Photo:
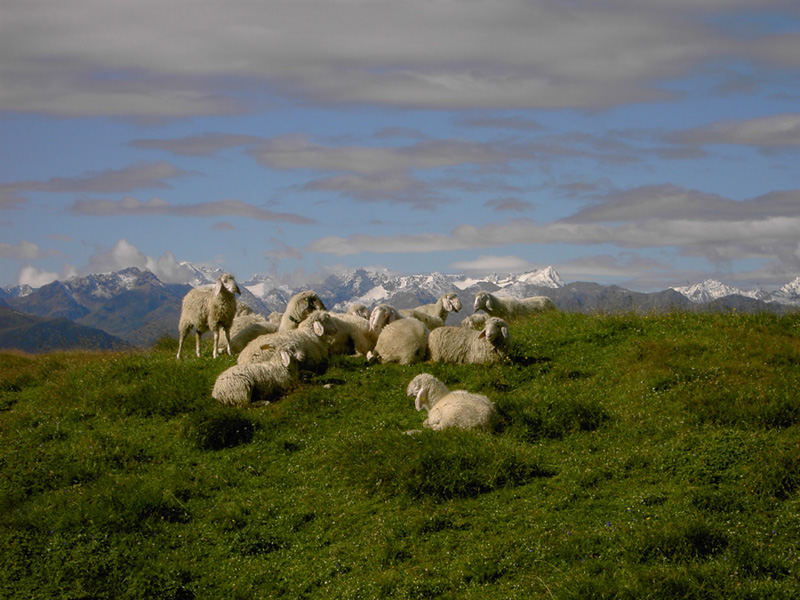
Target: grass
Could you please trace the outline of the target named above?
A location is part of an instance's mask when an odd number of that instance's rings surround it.
[[[174,360],[175,343],[164,339],[148,352],[106,353],[0,354],[0,598],[560,598],[797,598],[800,591],[800,316],[720,314],[597,315],[553,313],[512,324],[512,352],[508,362],[488,367],[437,364],[364,366],[359,358],[337,357],[325,374],[308,379],[290,395],[267,406],[239,409],[219,407],[209,396],[216,375],[236,361],[230,357]],[[501,416],[493,432],[402,432],[419,428],[424,416],[403,393],[410,378],[427,370],[450,386],[484,393],[495,401]]]

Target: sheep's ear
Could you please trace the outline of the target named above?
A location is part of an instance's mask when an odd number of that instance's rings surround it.
[[[280,355],[281,361],[284,366],[285,367],[289,367],[291,362],[292,357],[291,357],[290,353],[285,350],[281,350]]]
[[[214,294],[215,296],[220,294],[222,289],[223,284],[221,280],[217,280],[217,281],[214,288]]]
[[[417,393],[415,400],[415,407],[417,411],[421,411],[423,407],[423,404],[427,402],[427,388],[423,385]]]
[[[325,330],[323,325],[318,321],[314,321],[313,325],[312,326],[314,332],[318,337],[322,337],[325,333]]]
[[[504,327],[501,328],[501,334],[504,339],[508,339],[509,335],[509,333],[508,328],[504,326]]]

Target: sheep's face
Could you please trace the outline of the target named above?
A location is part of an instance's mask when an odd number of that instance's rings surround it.
[[[378,305],[372,312],[370,316],[370,331],[380,331],[387,324],[401,317],[398,312],[392,307],[388,305]]]
[[[475,312],[482,309],[489,313],[490,307],[490,298],[488,292],[480,292],[475,296],[474,307]]]
[[[508,326],[504,320],[497,318],[489,318],[479,336],[479,337],[487,339],[493,346],[499,348],[505,346],[509,338]]]
[[[241,294],[240,290],[233,275],[228,273],[225,273],[220,276],[217,281],[215,287],[214,295],[219,295],[223,287],[232,294]]]
[[[319,337],[322,337],[326,335],[331,336],[335,335],[338,331],[329,313],[325,312],[319,312],[313,316],[312,329],[315,334]]]
[[[459,312],[462,307],[461,301],[456,294],[447,294],[444,298],[443,303],[443,307],[449,312]]]

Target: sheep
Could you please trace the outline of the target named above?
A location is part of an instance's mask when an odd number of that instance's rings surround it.
[[[299,361],[300,368],[317,372],[322,372],[327,365],[329,354],[329,345],[337,331],[332,318],[327,311],[313,311],[300,325],[297,329],[262,335],[251,341],[238,356],[237,363],[241,365],[268,361],[281,350],[291,346],[297,347],[303,354],[303,359]]]
[[[364,305],[359,303],[355,303],[350,305],[346,312],[346,314],[356,315],[364,318],[368,320],[370,316],[370,312],[368,308]]]
[[[370,328],[369,320],[355,314],[340,314],[330,313],[337,331],[330,345],[330,352],[334,354],[349,354],[356,353],[366,357],[374,348],[379,334]]]
[[[389,305],[380,305],[373,310],[370,319],[370,329],[374,332],[378,332],[377,339],[374,350],[367,355],[368,361],[397,362],[401,364],[409,364],[424,360],[427,355],[427,344],[429,329],[422,321],[412,317],[401,317],[398,311]]]
[[[545,296],[537,296],[520,299],[509,297],[500,297],[481,290],[476,296],[474,303],[474,311],[483,310],[490,315],[506,319],[527,315],[548,310],[555,309],[555,305],[550,299]]]
[[[295,347],[284,349],[267,361],[263,362],[232,366],[218,376],[213,387],[212,397],[223,404],[237,406],[241,406],[258,401],[268,402],[284,394],[295,386],[299,379],[299,362],[304,359],[303,353]]]
[[[413,309],[406,309],[400,311],[403,316],[411,316],[422,321],[431,329],[445,325],[449,312],[459,312],[463,306],[456,293],[448,293],[441,296],[435,303],[422,305]]]
[[[508,326],[504,320],[494,317],[489,317],[486,321],[483,329],[479,331],[459,326],[442,327],[434,330],[429,334],[428,345],[431,360],[435,362],[442,362],[466,364],[488,364],[501,361],[505,356],[505,348],[509,338]]]
[[[284,331],[294,329],[310,314],[317,310],[326,310],[324,304],[315,292],[307,290],[295,294],[289,301],[280,321],[278,331]]]
[[[200,336],[206,331],[211,330],[213,334],[213,344],[212,357],[217,358],[220,328],[224,331],[227,342],[227,352],[231,356],[230,337],[230,330],[236,310],[236,301],[235,294],[242,294],[232,274],[224,273],[218,277],[217,281],[213,288],[196,288],[189,291],[183,298],[181,313],[179,320],[179,342],[177,354],[177,358],[181,359],[182,345],[187,335],[194,327],[196,335],[196,355],[200,357]]]
[[[234,353],[239,353],[253,339],[261,335],[268,333],[275,333],[278,329],[278,324],[267,320],[263,315],[256,313],[248,306],[242,303],[238,303],[237,308],[230,331],[230,342],[231,348]]]
[[[440,430],[450,427],[456,427],[464,429],[478,428],[489,429],[497,413],[494,405],[486,396],[462,390],[450,391],[445,384],[429,373],[422,373],[413,378],[407,388],[407,395],[415,397],[415,409],[420,412],[423,408],[429,413],[422,425],[433,430]]]
[[[480,330],[484,328],[486,320],[489,316],[488,314],[484,313],[473,313],[462,320],[460,324],[461,327]]]

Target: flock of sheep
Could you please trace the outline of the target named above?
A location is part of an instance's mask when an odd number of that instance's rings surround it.
[[[478,292],[474,304],[474,313],[458,326],[445,326],[448,313],[461,311],[462,304],[455,293],[445,294],[436,302],[411,309],[398,310],[387,304],[380,304],[370,311],[362,305],[352,305],[346,314],[329,312],[314,291],[303,291],[292,297],[283,313],[274,313],[265,318],[234,298],[240,291],[233,275],[222,274],[213,288],[195,288],[183,298],[179,327],[178,359],[185,339],[194,328],[196,337],[195,352],[200,357],[200,337],[206,330],[213,333],[213,357],[221,352],[238,353],[237,363],[219,375],[212,391],[212,397],[224,404],[240,406],[256,401],[268,401],[284,395],[299,381],[301,371],[323,372],[332,354],[355,354],[363,357],[367,363],[390,362],[409,364],[425,361],[471,364],[490,364],[504,359],[509,338],[507,319],[555,308],[551,300],[541,296],[519,299]],[[494,404],[485,396],[461,390],[451,391],[432,375],[423,372],[412,379],[406,393],[415,397],[416,410],[427,409],[428,417],[422,425],[436,430],[451,427],[471,428],[488,426],[494,413]]]

